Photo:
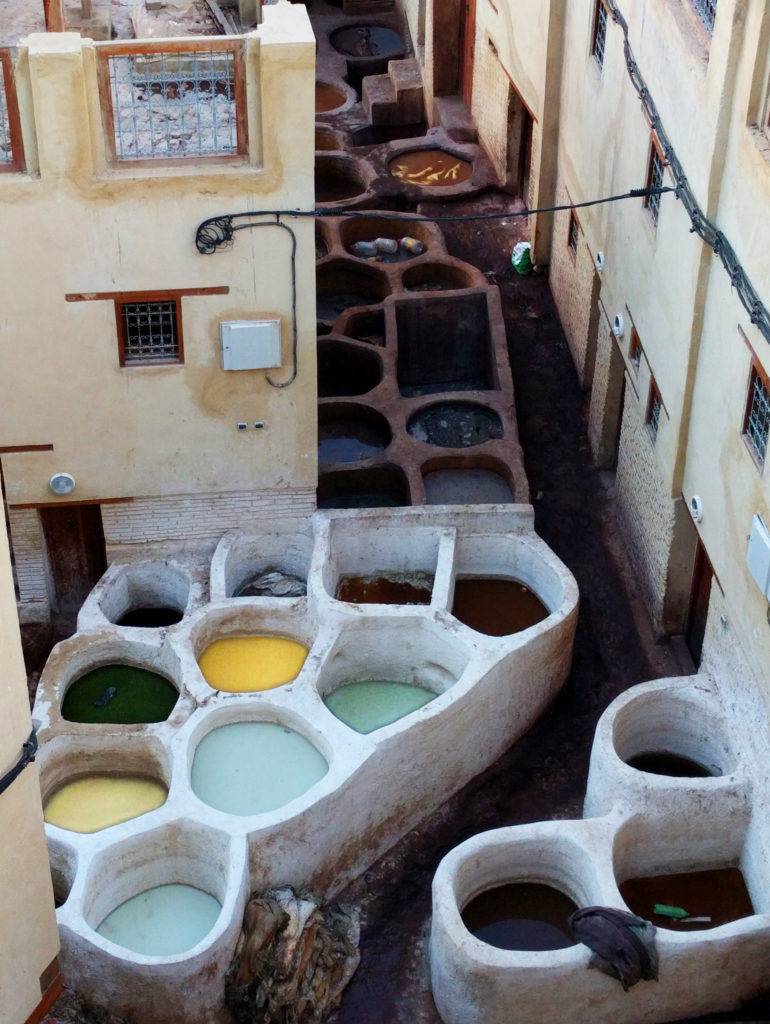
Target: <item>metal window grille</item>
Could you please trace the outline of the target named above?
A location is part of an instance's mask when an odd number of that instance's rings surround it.
[[[602,68],[605,53],[608,13],[606,8],[602,0],[597,0],[596,14],[595,17],[592,53],[599,67]]]
[[[161,301],[120,303],[120,311],[123,328],[124,363],[136,362],[171,361],[179,359],[179,346],[177,324],[177,303],[174,299]]]
[[[717,0],[691,0],[692,5],[698,17],[710,34],[713,30],[717,4]]]
[[[652,149],[648,179],[648,187],[652,189],[662,187],[663,181],[664,164],[663,159],[656,146],[653,145]],[[646,200],[646,207],[654,223],[657,224],[660,210],[660,194],[650,194]]]
[[[761,465],[764,464],[770,428],[770,393],[764,381],[755,369],[752,375],[752,383],[750,393],[750,401],[747,418],[745,432],[746,439]]]
[[[648,422],[653,438],[656,439],[658,431],[661,410],[662,406],[661,399],[656,387],[653,385],[651,393]]]
[[[630,355],[630,360],[635,370],[638,371],[640,366],[642,354],[642,347],[635,335],[632,340]]]
[[[234,155],[238,153],[238,137],[234,58],[234,52],[223,50],[112,56],[107,57],[114,130],[115,152],[117,160],[127,160]]]
[[[577,220],[574,214],[571,214],[570,220],[568,242],[568,246],[573,253],[577,253],[579,234],[579,228]]]
[[[2,66],[0,66],[0,163],[5,164],[10,164],[14,163],[14,156],[12,142],[10,119],[4,77],[2,71]]]

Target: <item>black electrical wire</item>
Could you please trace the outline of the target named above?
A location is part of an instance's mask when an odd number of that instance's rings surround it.
[[[35,760],[38,747],[36,729],[33,727],[28,740],[23,743],[21,756],[14,766],[5,775],[0,778],[0,794],[4,793],[21,773],[26,766]]]

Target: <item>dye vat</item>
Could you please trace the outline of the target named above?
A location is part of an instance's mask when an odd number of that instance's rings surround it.
[[[461,578],[456,580],[451,612],[458,619],[478,632],[493,636],[506,636],[526,629],[545,619],[549,614],[548,609],[532,591],[519,581],[512,579],[482,578]]]
[[[400,719],[423,706],[435,698],[435,693],[419,686],[386,680],[362,680],[342,686],[324,698],[325,704],[338,719],[359,733],[368,734]]]
[[[124,664],[114,664],[100,667],[82,676],[71,684],[64,697],[61,712],[64,719],[72,722],[96,724],[141,724],[165,721],[173,709],[179,696],[177,689],[167,678],[148,670]]]
[[[318,153],[315,160],[315,197],[317,203],[336,203],[357,197],[366,191],[366,180],[358,164],[352,158],[326,153]]]
[[[382,453],[390,442],[391,432],[387,420],[372,410],[352,406],[334,405],[319,408],[319,435],[318,454],[319,462],[327,464],[355,462],[373,457]]]
[[[477,403],[440,403],[419,411],[410,418],[407,425],[407,432],[415,439],[431,445],[447,448],[462,448],[473,447],[503,436],[503,427],[499,416],[492,410]]]
[[[382,362],[378,354],[345,342],[330,338],[319,339],[317,351],[318,397],[346,397],[363,395],[374,388],[381,382],[383,374]]]
[[[359,58],[386,57],[393,57],[403,52],[403,43],[398,33],[391,29],[379,26],[358,25],[340,28],[332,32],[330,36],[330,43],[336,51],[345,55]]]
[[[389,287],[380,270],[368,267],[360,269],[342,262],[331,262],[318,266],[316,274],[316,303],[317,319],[333,323],[346,310],[354,307],[376,305],[388,294]]]
[[[385,345],[385,321],[383,312],[378,310],[370,311],[368,310],[351,316],[345,329],[345,333],[356,340],[372,345],[381,347]]]
[[[306,659],[308,648],[294,640],[274,636],[227,637],[217,640],[207,647],[198,659],[199,666],[206,681],[213,689],[225,692],[236,693],[263,691],[283,685],[295,679]]]
[[[515,500],[508,481],[501,474],[486,468],[459,468],[449,467],[432,470],[426,473],[423,479],[427,505],[445,504],[450,505],[475,504],[509,504]]]
[[[453,265],[424,262],[416,266],[408,268],[402,276],[403,285],[407,290],[412,292],[457,290],[472,286],[473,281],[467,272]]]
[[[579,908],[570,898],[552,887],[535,883],[515,883],[499,886],[488,890],[475,897],[462,911],[463,924],[475,937],[494,947],[510,950],[545,951],[569,947],[576,944],[569,933],[568,918]]]
[[[175,608],[169,607],[148,607],[131,609],[118,619],[117,625],[126,627],[147,628],[162,628],[178,623],[183,618],[183,612]]]
[[[443,150],[436,148],[412,150],[398,154],[389,164],[390,175],[406,183],[427,187],[445,187],[457,185],[470,179],[473,167],[471,163]]]
[[[337,600],[353,603],[366,603],[412,605],[426,605],[430,603],[434,576],[428,573],[416,572],[407,574],[393,574],[370,576],[343,576],[339,581],[335,596]]]
[[[296,598],[305,596],[307,592],[306,580],[302,578],[275,568],[267,568],[265,571],[247,580],[233,593],[233,597],[263,597]]]
[[[665,751],[652,751],[638,754],[627,759],[626,763],[631,767],[643,772],[670,777],[695,778],[711,777],[713,773],[697,762],[686,757]]]
[[[317,503],[319,508],[368,508],[405,506],[410,504],[410,495],[409,486],[404,473],[398,466],[385,465],[373,467],[320,473],[317,491]]]
[[[346,102],[346,97],[344,92],[332,86],[322,83],[316,83],[315,92],[315,109],[316,113],[322,113],[337,109]]]
[[[187,952],[203,940],[215,924],[221,910],[220,902],[208,893],[194,887],[182,884],[168,884],[147,890],[121,904],[104,919],[96,930],[103,937],[120,946],[145,956],[172,956]]]
[[[268,722],[237,722],[211,730],[196,747],[191,774],[191,786],[196,795],[205,803],[226,813],[242,816],[259,814],[282,807],[303,794],[324,777],[328,770],[328,764],[316,748],[307,740],[289,728]]]
[[[48,798],[44,806],[44,817],[46,822],[67,830],[84,834],[97,832],[116,824],[133,819],[158,808],[165,802],[167,795],[166,787],[155,779],[111,774],[94,774],[65,783]]]
[[[658,927],[681,931],[709,929],[751,915],[755,912],[742,873],[736,868],[717,869],[642,877],[625,880],[619,887],[622,898],[632,912],[650,921]],[[678,908],[687,912],[688,917],[701,920],[674,917],[655,911],[655,905]]]

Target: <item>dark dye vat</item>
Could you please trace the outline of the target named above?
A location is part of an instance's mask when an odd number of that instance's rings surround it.
[[[175,608],[167,607],[149,607],[132,609],[125,613],[116,623],[121,626],[158,628],[172,625],[180,621],[183,616],[183,612]]]
[[[436,446],[450,448],[461,448],[472,447],[503,436],[502,423],[497,413],[483,406],[467,403],[442,403],[420,411],[410,418],[407,427],[408,433],[417,440]]]
[[[390,464],[375,467],[346,469],[337,471],[325,472],[320,473],[317,494],[317,503],[319,508],[359,508],[398,507],[410,504],[410,495],[408,483],[401,468]]]
[[[345,330],[346,334],[359,341],[376,346],[381,347],[385,345],[385,322],[384,313],[378,310],[365,312],[352,316]]]
[[[569,933],[568,918],[579,908],[571,899],[549,886],[533,883],[519,883],[500,886],[486,891],[473,899],[462,911],[462,918],[466,928],[477,938],[497,948],[512,950],[545,951],[569,947],[576,944]]]
[[[80,677],[67,689],[62,706],[62,715],[65,720],[82,723],[121,724],[138,724],[165,721],[171,712],[179,696],[177,689],[170,681],[157,673],[127,665],[115,664],[100,667]],[[110,688],[114,688],[114,696],[102,704]]]
[[[438,148],[420,149],[400,153],[389,163],[389,173],[405,183],[418,185],[424,187],[447,187],[459,184],[470,179],[473,167],[471,163]]]
[[[424,483],[427,505],[443,504],[505,504],[514,502],[514,497],[508,482],[497,472],[484,468],[444,468],[430,471],[424,475]]]
[[[342,436],[328,438],[319,442],[318,449],[318,461],[325,464],[354,462],[370,458],[382,452],[384,447],[379,444],[369,444],[357,437],[346,437]]]
[[[319,462],[326,464],[355,462],[378,455],[386,448],[391,439],[390,429],[386,420],[370,411],[351,409],[346,415],[343,407],[335,414],[330,406],[324,406],[320,409],[319,420],[319,439],[318,452]]]
[[[702,765],[688,758],[664,751],[653,751],[639,754],[627,759],[626,763],[631,767],[644,772],[664,776],[689,778],[710,777],[713,773]]]
[[[315,93],[315,112],[321,113],[336,109],[344,104],[346,100],[345,94],[340,90],[328,85],[317,83]]]
[[[317,260],[323,258],[328,252],[328,245],[324,237],[318,232],[315,233],[315,254]]]
[[[397,380],[400,393],[407,397],[450,391],[488,390],[496,387],[492,356],[492,348],[486,296],[481,294],[430,297],[425,296],[402,300],[396,303],[396,320],[398,343],[397,366]]]
[[[546,618],[549,613],[547,609],[535,594],[519,581],[511,579],[479,578],[457,578],[455,585],[455,592],[451,611],[454,616],[477,631],[491,636],[505,636],[524,630]]]
[[[382,364],[376,354],[343,342],[338,342],[331,339],[319,342],[317,356],[318,390],[319,397],[344,397],[364,394],[378,385],[382,378]]]
[[[331,33],[330,41],[334,49],[338,52],[348,56],[360,58],[381,57],[398,54],[403,50],[403,43],[398,33],[386,27],[358,25],[338,29]]]
[[[755,912],[742,873],[736,867],[683,873],[641,877],[624,881],[619,887],[622,898],[632,912],[652,922],[658,927],[679,931],[688,931],[709,929],[751,915]],[[685,909],[691,917],[711,917],[709,922],[679,920],[655,913],[655,903]]]
[[[427,123],[422,122],[408,125],[384,125],[380,126],[364,125],[353,128],[350,132],[353,146],[358,147],[365,147],[384,144],[393,141],[404,139],[419,138],[425,135],[428,129]]]
[[[318,293],[317,298],[317,317],[328,322],[333,322],[347,309],[352,307],[374,305],[381,301],[379,296],[372,292],[360,292],[338,291],[334,292]]]
[[[411,573],[368,576],[345,576],[340,579],[335,596],[337,600],[355,603],[368,603],[410,605],[425,605],[430,603],[433,583],[433,576],[427,573]]]

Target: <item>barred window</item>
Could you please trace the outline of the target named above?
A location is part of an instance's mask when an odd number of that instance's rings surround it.
[[[715,19],[717,4],[717,0],[690,0],[692,6],[699,20],[710,34],[713,30]]]
[[[181,361],[179,318],[179,304],[176,298],[159,301],[137,302],[119,302],[120,316],[120,330],[119,337],[121,365],[136,363],[164,363]]]
[[[748,398],[743,432],[747,445],[761,468],[764,464],[770,428],[770,385],[767,378],[756,363],[752,364]]]
[[[571,211],[570,216],[569,230],[568,237],[568,246],[572,253],[576,254],[577,252],[579,236],[579,225],[575,213]]]
[[[635,372],[638,372],[641,362],[643,350],[639,336],[635,328],[632,328],[631,337],[629,348],[629,358],[631,363],[634,368]]]
[[[655,137],[653,136],[651,148],[647,180],[647,188],[654,189],[662,187],[665,163],[663,155]],[[645,197],[644,204],[654,225],[657,225],[659,216],[661,196],[658,192]]]
[[[651,434],[654,442],[656,440],[658,432],[662,407],[662,401],[660,393],[654,378],[652,378],[650,386],[650,391],[646,421],[650,429]]]
[[[591,49],[591,53],[599,67],[602,68],[605,52],[606,40],[608,16],[607,8],[602,0],[596,0],[596,4]]]

